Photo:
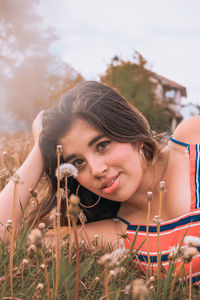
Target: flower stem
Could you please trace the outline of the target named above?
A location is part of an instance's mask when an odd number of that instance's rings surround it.
[[[151,202],[152,201],[148,200],[148,207],[147,214],[146,229],[146,237],[147,253],[148,261],[148,265],[149,271],[148,269],[149,277],[150,277],[152,273],[151,263],[150,259],[149,248],[149,228],[150,216],[151,206]]]
[[[46,263],[45,256],[41,248],[41,255],[43,263],[45,266],[45,270],[44,268],[45,273],[46,287],[47,299],[49,300],[51,299],[50,290],[50,284],[48,272]]]
[[[68,229],[69,237],[69,263],[71,263],[72,249],[72,244],[71,229],[71,222],[68,212],[68,194],[67,179],[67,175],[65,175],[65,190],[66,206],[66,211],[67,215],[68,225],[69,231]]]
[[[11,298],[12,300],[14,296],[13,293],[13,267],[14,249],[15,232],[16,228],[16,210],[17,198],[18,182],[16,181],[14,181],[14,189],[13,202],[12,219],[12,228],[10,238],[10,259],[9,266],[10,280]]]
[[[74,300],[78,300],[79,298],[79,290],[80,274],[80,263],[79,246],[78,237],[77,233],[76,220],[74,217],[72,220],[73,229],[74,233],[75,246],[76,250],[76,267],[75,284],[75,291]]]

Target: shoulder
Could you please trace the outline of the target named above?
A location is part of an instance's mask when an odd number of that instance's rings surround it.
[[[173,138],[182,142],[190,144],[200,144],[200,116],[195,116],[197,117],[193,117],[182,122],[178,125],[173,134]]]

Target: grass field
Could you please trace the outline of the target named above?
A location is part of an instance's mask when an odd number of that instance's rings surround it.
[[[53,244],[45,238],[45,234],[50,230],[42,222],[33,229],[27,222],[25,211],[22,224],[19,230],[15,234],[13,228],[13,220],[1,225],[1,229],[10,237],[8,245],[2,240],[0,243],[0,299],[96,299],[100,300],[129,299],[200,299],[200,289],[193,287],[191,293],[189,283],[178,279],[174,270],[174,261],[166,273],[162,274],[159,279],[155,274],[150,277],[146,274],[139,272],[134,262],[137,252],[121,249],[113,249],[112,245],[103,243],[96,234],[91,242],[85,240],[77,241],[76,238],[77,230],[75,221],[76,217],[72,217],[72,230],[61,237],[62,228],[60,229],[57,222],[58,216],[55,214],[51,214],[51,223],[53,239]],[[19,133],[12,135],[0,135],[0,142],[1,151],[0,158],[0,187],[2,189],[24,160],[30,151],[33,142],[30,134]],[[70,243],[72,237],[75,243]],[[35,202],[33,198],[31,203]]]

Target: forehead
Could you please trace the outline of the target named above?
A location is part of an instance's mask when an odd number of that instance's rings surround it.
[[[62,146],[63,148],[63,155],[64,157],[70,153],[71,153],[79,151],[85,147],[88,146],[89,142],[97,136],[101,135],[102,133],[98,130],[92,126],[86,121],[84,120],[79,119],[75,120],[70,129],[60,140],[59,142]]]

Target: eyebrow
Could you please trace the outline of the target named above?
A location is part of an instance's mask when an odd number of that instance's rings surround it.
[[[88,144],[89,147],[91,147],[98,141],[104,137],[106,136],[104,135],[98,135],[92,139]],[[76,154],[72,154],[70,155],[65,158],[63,157],[65,163],[66,163],[73,159],[74,158],[78,157],[77,156]]]

